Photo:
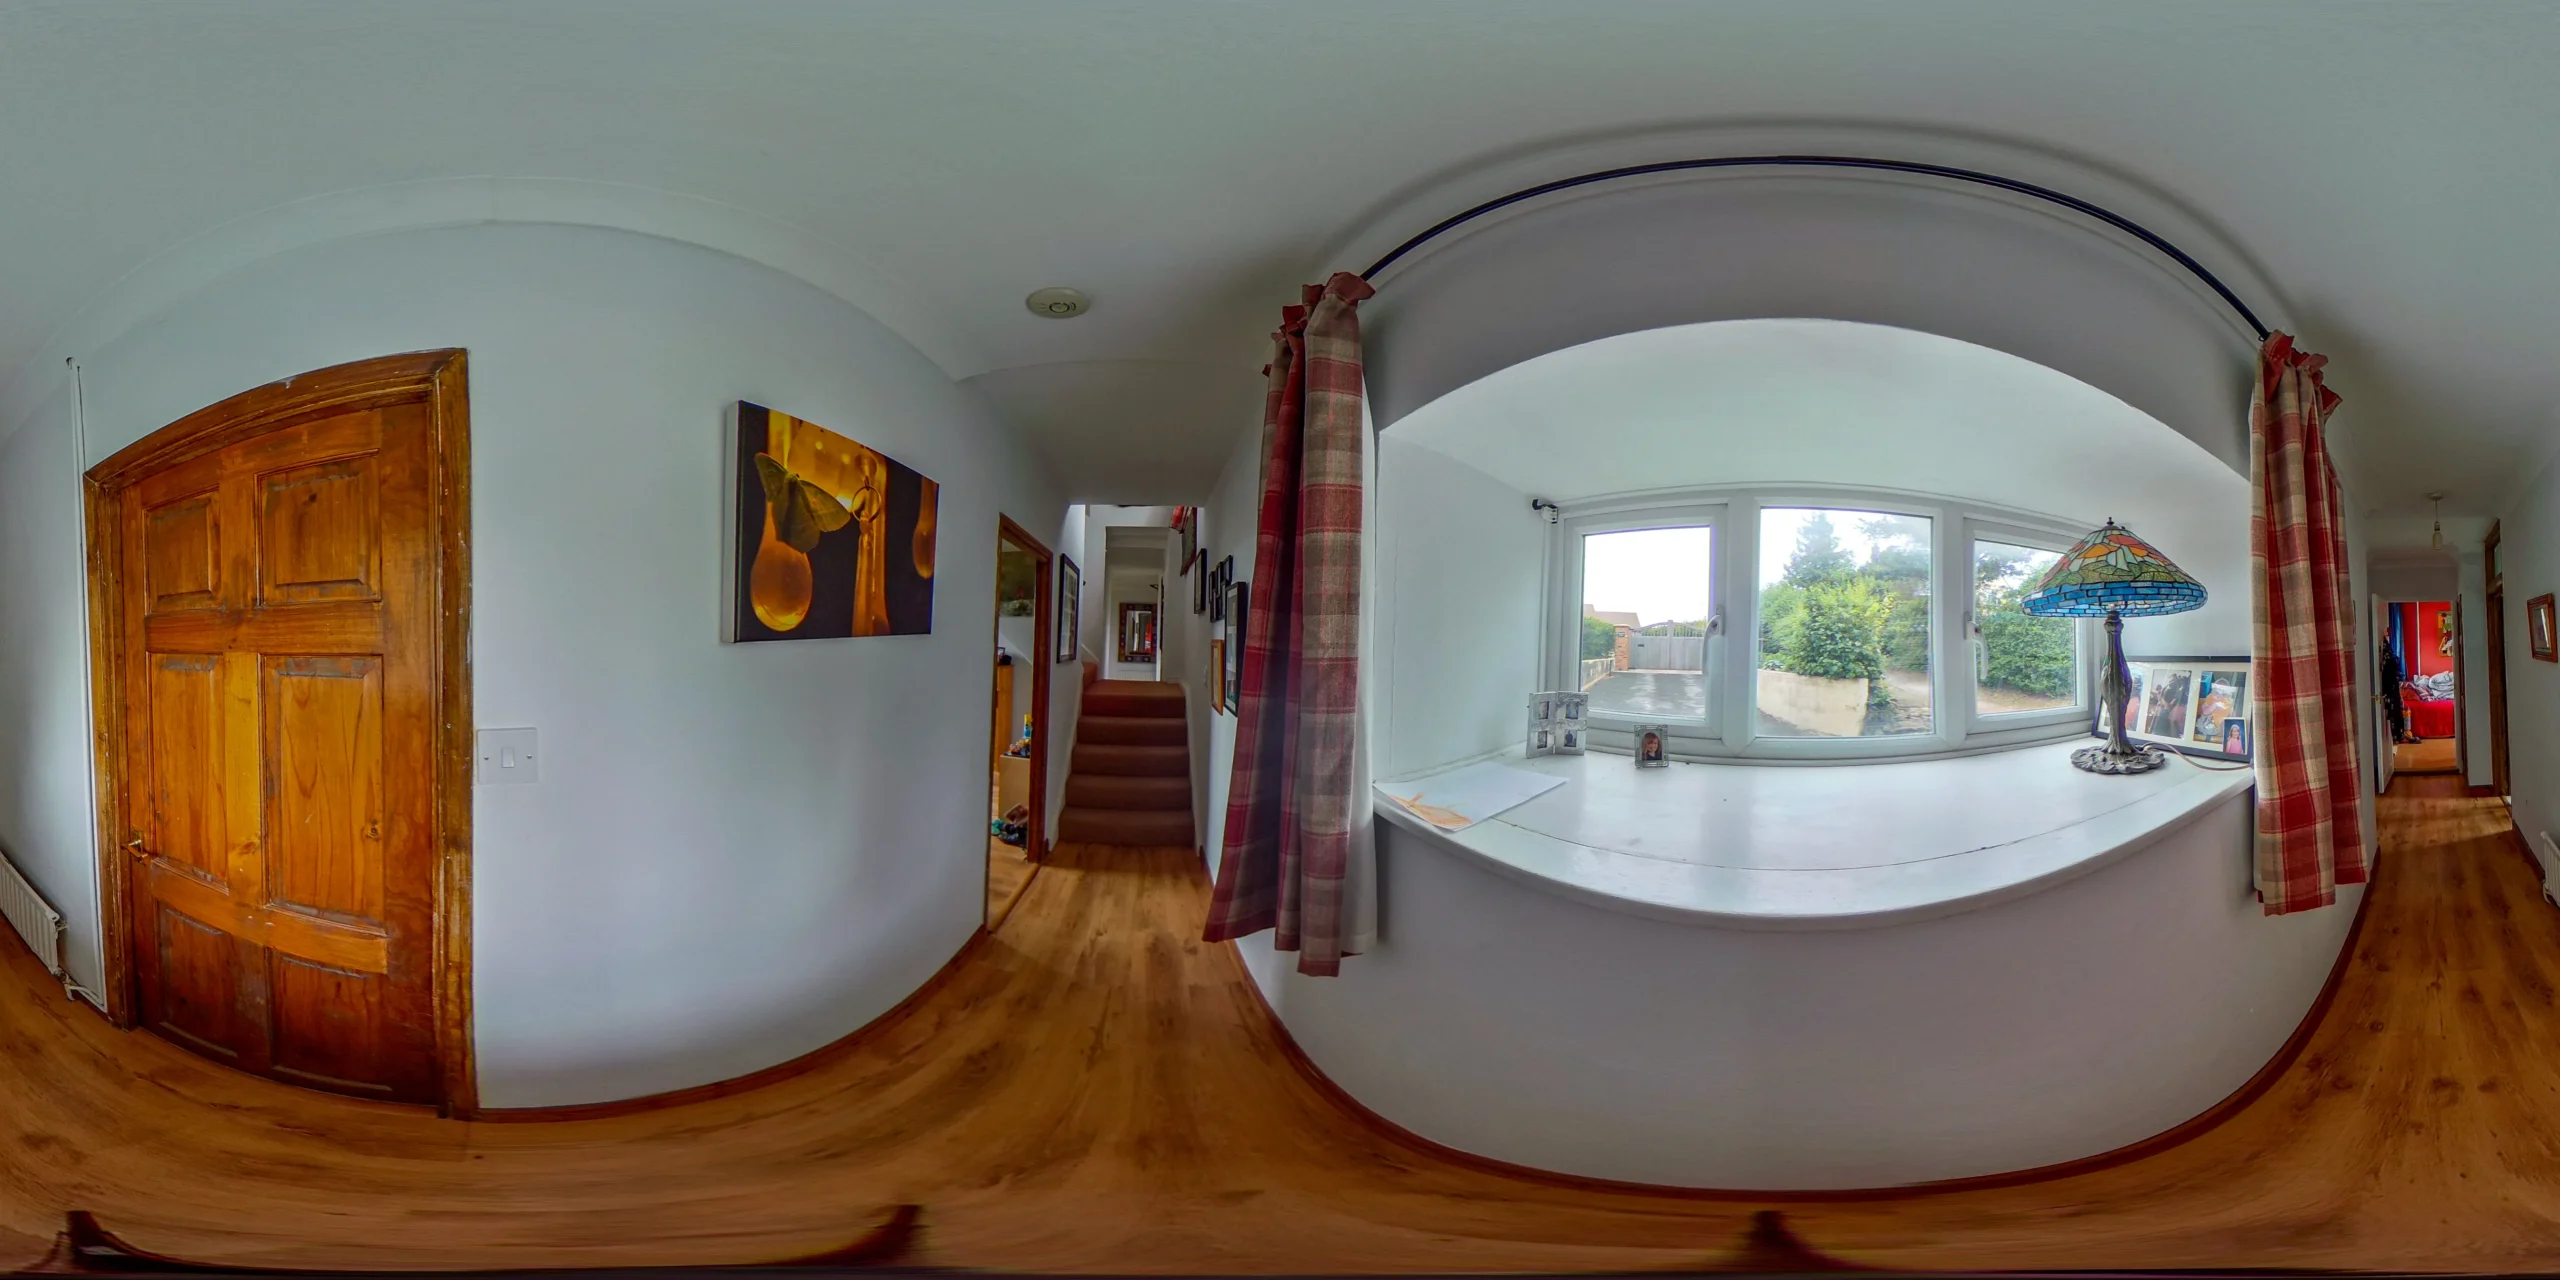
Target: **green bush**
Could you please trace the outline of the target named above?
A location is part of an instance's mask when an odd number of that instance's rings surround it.
[[[2004,589],[1989,594],[1979,615],[1985,666],[1982,684],[2045,697],[2066,697],[2072,692],[2075,670],[2072,624],[2068,619],[2029,616],[2018,607],[2018,590]]]
[[[1837,679],[1866,679],[1871,681],[1871,703],[1885,692],[1882,679],[1885,670],[1883,632],[1892,605],[1888,594],[1863,577],[1841,577],[1805,588],[1790,643],[1784,643],[1782,669],[1803,675]]]
[[[1582,621],[1581,657],[1586,660],[1614,656],[1617,642],[1615,625],[1604,619],[1586,616]]]

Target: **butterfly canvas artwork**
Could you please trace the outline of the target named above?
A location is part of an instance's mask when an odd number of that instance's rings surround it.
[[[938,487],[934,481],[858,442],[779,411],[741,401],[737,407],[734,479],[736,563],[732,605],[732,638],[739,642],[931,633]]]

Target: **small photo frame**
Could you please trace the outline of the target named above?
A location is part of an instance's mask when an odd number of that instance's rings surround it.
[[[1584,741],[1585,729],[1569,721],[1567,726],[1558,731],[1553,754],[1572,755],[1586,754]]]
[[[2127,740],[2204,758],[2249,761],[2254,733],[2249,717],[2252,672],[2248,659],[2238,657],[2128,657],[2130,691],[2124,732]],[[2110,729],[2108,709],[2101,698],[2092,726],[2093,736],[2107,737]]]
[[[1669,726],[1662,724],[1633,726],[1634,758],[1635,767],[1641,769],[1666,767],[1669,762]]]
[[[2554,595],[2548,593],[2529,599],[2526,605],[2526,618],[2530,656],[2535,659],[2548,662],[2560,662],[2560,632],[2555,632]]]

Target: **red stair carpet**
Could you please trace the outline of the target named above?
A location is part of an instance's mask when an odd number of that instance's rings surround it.
[[[1195,848],[1186,698],[1182,685],[1172,683],[1100,680],[1086,687],[1058,835],[1060,843]]]

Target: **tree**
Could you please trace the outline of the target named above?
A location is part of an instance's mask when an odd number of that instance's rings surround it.
[[[1784,569],[1784,581],[1793,586],[1808,587],[1851,571],[1855,567],[1826,513],[1816,512],[1799,530],[1794,550]]]
[[[1615,656],[1617,642],[1615,624],[1597,617],[1585,616],[1582,621],[1581,657],[1585,660]]]

